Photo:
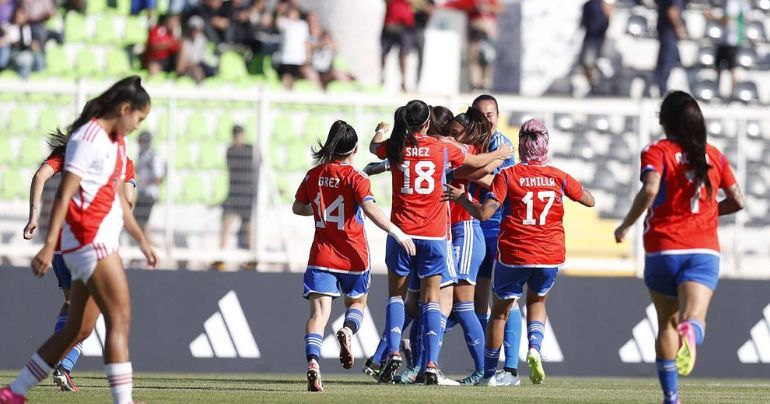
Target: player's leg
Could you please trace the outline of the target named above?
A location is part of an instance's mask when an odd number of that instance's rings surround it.
[[[454,280],[450,279],[446,280],[447,272],[454,273],[454,268],[447,265],[451,262],[449,255],[449,243],[444,240],[431,240],[425,242],[422,254],[418,254],[415,258],[415,265],[421,280],[421,289],[420,298],[423,304],[422,310],[423,334],[423,340],[427,362],[425,369],[425,385],[438,384],[443,378],[438,368],[438,360],[440,353],[441,335],[444,331],[441,307],[441,290],[442,282],[447,285],[452,284]]]
[[[474,372],[459,382],[463,384],[474,385],[483,377],[484,355],[484,331],[475,313],[474,298],[479,269],[486,253],[486,249],[484,237],[478,222],[463,222],[461,227],[456,225],[453,229],[453,242],[455,246],[455,259],[458,270],[458,283],[455,287],[453,310],[453,316],[460,324],[463,330],[465,340],[474,363]]]
[[[340,345],[340,360],[344,368],[348,369],[352,368],[354,361],[352,350],[352,336],[357,333],[363,320],[363,315],[366,304],[371,278],[370,271],[362,274],[336,274],[341,291],[344,293],[346,310],[344,323],[342,328],[337,332],[336,336]]]
[[[503,350],[505,354],[504,371],[500,376],[506,379],[498,384],[512,385],[519,385],[518,367],[519,359],[519,351],[522,338],[522,314],[518,302],[515,302],[511,307],[504,331],[504,337]]]
[[[57,333],[63,328],[68,318],[70,299],[70,291],[72,283],[71,274],[65,263],[61,254],[55,254],[52,264],[55,273],[60,287],[64,295],[65,301],[59,313],[54,332]],[[66,391],[77,391],[79,390],[72,379],[70,374],[80,356],[82,349],[82,345],[79,341],[65,356],[53,371],[54,382]]]
[[[86,283],[89,292],[104,315],[106,326],[106,341],[103,355],[108,379],[114,403],[132,403],[133,373],[131,363],[129,359],[128,344],[131,320],[130,294],[125,273],[120,256],[116,252],[96,261],[96,267]]]
[[[527,337],[529,342],[527,360],[530,372],[529,376],[533,384],[541,384],[545,378],[540,351],[545,330],[545,324],[547,319],[546,304],[547,295],[555,283],[558,271],[558,268],[533,268],[527,282],[528,286],[527,291]]]
[[[696,347],[702,343],[705,333],[706,317],[710,301],[717,286],[719,273],[719,256],[707,254],[693,254],[684,257],[683,267],[677,279],[677,290],[679,298],[679,308],[680,316],[678,320],[678,331],[681,339],[680,348],[677,354],[677,367],[680,375],[685,376],[690,374],[694,367],[696,359]]]
[[[489,320],[490,305],[489,304],[492,285],[491,279],[497,250],[497,237],[485,238],[485,254],[480,266],[476,284],[476,288],[474,294],[475,311],[483,330],[486,330],[487,324]]]
[[[412,258],[401,247],[394,238],[388,236],[386,244],[386,265],[388,269],[388,282],[389,298],[386,310],[387,350],[388,358],[384,367],[380,373],[380,382],[392,383],[395,373],[402,361],[399,348],[405,318],[404,297],[406,293],[408,278],[412,265]],[[420,253],[419,239],[416,244]]]
[[[308,391],[317,392],[323,392],[324,388],[321,380],[319,363],[320,359],[320,353],[324,330],[328,321],[331,311],[332,296],[311,292],[306,296],[309,302],[310,314],[306,325],[305,346],[306,359],[308,363],[307,370],[307,387]]]

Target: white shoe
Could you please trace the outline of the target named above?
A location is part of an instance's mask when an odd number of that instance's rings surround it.
[[[425,371],[425,385],[455,386],[460,386],[460,383],[454,380],[448,378],[436,367],[431,363],[429,363]]]
[[[498,386],[496,378],[496,375],[488,378],[482,378],[476,385],[476,386],[487,387],[496,387]]]
[[[496,380],[497,386],[516,386],[520,385],[520,379],[518,375],[514,376],[514,375],[504,370],[499,370],[494,377]]]

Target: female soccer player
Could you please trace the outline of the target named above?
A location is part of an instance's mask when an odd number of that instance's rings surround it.
[[[415,255],[415,246],[411,239],[387,218],[374,202],[368,177],[354,168],[351,163],[357,149],[358,138],[354,128],[339,119],[331,127],[325,143],[313,152],[315,167],[308,172],[296,193],[293,212],[305,216],[315,216],[315,236],[304,278],[304,297],[310,301],[310,317],[306,325],[305,349],[308,366],[307,371],[308,391],[323,392],[319,364],[323,333],[331,311],[331,300],[343,293],[347,310],[344,325],[336,334],[340,345],[340,360],[344,368],[350,369],[354,362],[351,344],[352,335],[356,333],[361,323],[370,281],[370,261],[361,210],[378,226],[394,237],[407,256]]]
[[[131,76],[116,83],[102,94],[88,102],[80,115],[68,129],[70,136],[66,147],[62,180],[52,209],[50,226],[45,245],[32,261],[33,273],[40,278],[48,271],[61,230],[63,260],[71,272],[73,281],[70,297],[69,319],[63,329],[49,338],[33,355],[11,384],[0,391],[0,403],[22,403],[28,390],[47,377],[51,370],[74,345],[85,338],[94,327],[99,312],[104,314],[107,326],[106,346],[103,354],[113,399],[117,403],[128,403],[132,401],[132,370],[128,352],[128,339],[130,324],[130,299],[127,282],[120,257],[117,253],[120,233],[125,224],[126,229],[137,241],[150,266],[156,263],[155,253],[142,234],[131,213],[121,184],[125,175],[125,135],[135,130],[150,111],[150,97],[141,85],[139,76]]]
[[[718,281],[720,258],[718,235],[718,217],[740,211],[744,205],[743,195],[726,158],[712,145],[708,144],[705,123],[697,102],[687,93],[676,91],[667,95],[661,104],[659,120],[666,137],[646,147],[641,154],[641,180],[643,184],[625,218],[614,234],[617,242],[622,242],[633,224],[646,211],[644,243],[646,253],[644,278],[658,317],[658,333],[656,343],[656,365],[665,403],[678,403],[678,375],[687,376],[693,369],[696,357],[696,348],[703,340],[707,310]],[[717,202],[717,188],[724,189],[726,199]]]
[[[30,195],[29,218],[22,236],[29,241],[33,238],[38,225],[42,195],[45,183],[56,174],[61,172],[64,162],[64,154],[67,139],[66,135],[57,132],[49,135],[49,144],[53,149],[51,153],[34,175],[30,188]],[[58,333],[64,326],[68,318],[70,300],[71,274],[64,263],[59,242],[55,250],[52,264],[59,286],[64,296],[64,301],[59,312],[55,326],[54,333]],[[70,376],[71,372],[78,360],[81,352],[81,344],[79,341],[53,370],[53,381],[64,391],[71,391],[76,392],[80,390]],[[126,173],[124,189],[130,207],[133,208],[133,195],[136,184],[133,162],[127,157]]]
[[[506,168],[494,178],[487,200],[482,204],[472,202],[462,188],[448,187],[446,197],[460,204],[477,219],[485,220],[491,216],[502,206],[506,206],[498,239],[499,251],[495,264],[493,280],[493,302],[491,318],[486,332],[484,378],[479,384],[491,386],[497,386],[495,375],[505,326],[511,306],[523,295],[523,285],[527,284],[527,309],[530,379],[535,384],[541,383],[545,377],[539,352],[542,341],[546,316],[545,302],[548,291],[553,287],[558,269],[564,263],[565,253],[564,232],[562,222],[564,212],[562,200],[564,196],[590,207],[594,205],[594,197],[573,178],[557,168],[547,165],[549,133],[540,121],[533,119],[522,124],[519,135],[519,156],[521,164]]]

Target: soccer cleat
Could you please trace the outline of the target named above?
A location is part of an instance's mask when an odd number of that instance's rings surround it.
[[[320,368],[317,362],[313,360],[308,364],[307,375],[307,380],[308,382],[307,387],[308,391],[313,392],[323,392],[324,390],[321,380]]]
[[[394,381],[395,373],[399,367],[402,362],[402,358],[399,352],[394,352],[389,355],[387,360],[385,366],[381,369],[378,381],[381,383],[393,383]]]
[[[479,383],[483,378],[484,372],[483,370],[476,370],[468,376],[458,381],[459,385],[475,385]]]
[[[395,377],[394,381],[399,384],[415,384],[419,373],[419,369],[410,367],[400,375]]]
[[[0,390],[0,404],[22,404],[26,402],[26,397],[22,395],[17,394],[10,390],[10,386],[7,386]]]
[[[53,370],[52,375],[54,383],[60,387],[62,391],[79,392],[79,389],[72,379],[70,374],[63,368],[59,365]]]
[[[498,387],[497,383],[496,378],[495,376],[492,376],[488,378],[483,378],[480,380],[475,384],[476,386],[487,387]]]
[[[412,351],[409,339],[402,339],[400,342],[400,351],[407,366],[410,367],[414,367]]]
[[[498,386],[516,386],[520,385],[520,379],[518,375],[514,375],[509,372],[504,370],[500,370],[495,374],[495,378]]]
[[[382,364],[377,364],[372,356],[366,359],[365,365],[362,369],[362,372],[367,375],[372,377],[378,381],[381,368],[382,368]]]
[[[351,343],[352,337],[352,332],[348,327],[343,327],[337,332],[336,336],[338,341],[340,345],[340,351],[339,358],[343,368],[348,369],[352,368],[354,361],[354,357],[352,353]]]
[[[458,386],[461,384],[454,380],[447,378],[433,362],[429,362],[426,368],[425,373],[425,385],[431,385],[454,386]]]
[[[680,337],[680,346],[676,356],[676,365],[679,376],[688,376],[694,368],[696,359],[696,345],[697,345],[695,333],[691,326],[687,322],[683,322],[676,327]]]
[[[527,357],[527,361],[529,368],[529,375],[530,379],[533,384],[541,384],[545,378],[545,373],[542,364],[542,360],[539,352],[534,348],[530,348]]]

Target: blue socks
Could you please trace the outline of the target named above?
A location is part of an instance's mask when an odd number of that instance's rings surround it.
[[[675,360],[656,359],[657,373],[664,396],[663,404],[674,404],[678,402],[678,378]]]
[[[704,339],[705,335],[703,324],[699,321],[695,319],[690,319],[686,321],[694,331],[696,338],[696,343],[699,347],[701,345]]]
[[[493,349],[485,347],[483,353],[484,351],[484,378],[493,377],[496,373],[498,361],[499,361],[500,349]]]
[[[343,326],[349,328],[353,334],[356,334],[358,330],[363,319],[363,314],[361,310],[351,308],[346,311],[345,320]]]
[[[410,344],[412,351],[413,362],[412,366],[416,368],[422,368],[424,356],[423,333],[424,335],[422,316],[422,303],[418,303],[418,309],[421,314],[414,319],[410,329]]]
[[[375,362],[381,362],[386,359],[387,337],[387,329],[383,333],[375,351],[372,357]]]
[[[483,329],[478,319],[475,314],[473,301],[464,302],[456,301],[453,306],[452,316],[456,317],[464,332],[464,337],[470,353],[474,362],[475,370],[482,370],[484,365],[484,346],[485,338]]]
[[[430,302],[424,304],[422,309],[423,321],[425,331],[423,343],[424,343],[426,352],[428,356],[427,361],[428,364],[432,363],[437,364],[440,350],[440,334],[443,333],[443,329],[441,325],[442,321],[441,317],[440,306],[438,302]]]
[[[486,333],[487,325],[490,317],[490,313],[479,314],[477,313],[476,315],[484,333]]]
[[[519,352],[521,340],[522,326],[522,321],[521,312],[518,304],[515,304],[509,312],[509,315],[504,332],[504,340],[503,344],[505,356],[505,362],[504,367],[507,369],[517,369],[519,360]]]
[[[387,354],[398,352],[402,333],[402,328],[404,325],[405,316],[404,301],[400,296],[389,297],[389,301],[386,310],[386,325],[385,329],[387,334]]]
[[[71,373],[71,372],[78,360],[82,350],[82,343],[78,343],[78,344],[74,346],[72,350],[61,360],[60,364],[67,373]],[[60,312],[57,318],[55,325],[54,333],[60,332],[64,327],[67,321],[68,317],[68,313],[64,312]]]
[[[535,348],[539,352],[541,348],[545,327],[543,323],[538,321],[532,321],[528,323],[528,332],[529,348]]]
[[[320,362],[320,354],[323,335],[312,333],[305,335],[305,347],[306,359],[309,363],[313,359]]]

